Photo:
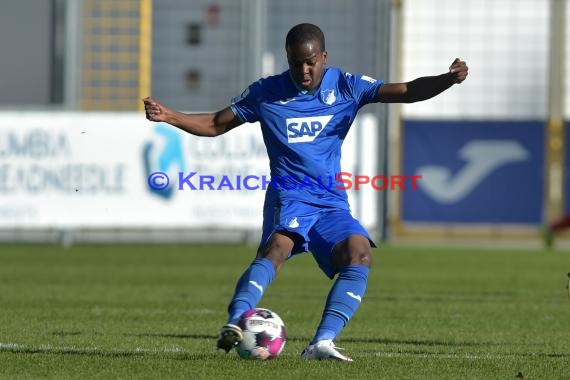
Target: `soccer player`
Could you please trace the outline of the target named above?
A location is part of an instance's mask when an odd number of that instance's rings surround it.
[[[228,320],[221,330],[216,346],[228,352],[240,342],[243,333],[236,323],[242,313],[257,306],[267,288],[279,272],[286,260],[299,253],[310,251],[324,274],[335,280],[329,293],[320,323],[313,338],[301,355],[303,359],[326,359],[353,361],[335,346],[334,341],[356,311],[364,297],[374,244],[368,233],[350,213],[347,195],[342,186],[328,186],[326,178],[334,178],[340,171],[341,146],[359,109],[370,102],[409,103],[428,99],[465,80],[469,70],[465,62],[455,59],[447,72],[436,76],[421,77],[407,83],[386,83],[364,75],[352,74],[333,67],[327,67],[327,54],[323,32],[315,25],[304,23],[293,27],[286,36],[285,47],[289,70],[253,83],[239,96],[233,99],[230,106],[214,113],[186,114],[174,111],[152,98],[144,99],[147,120],[168,123],[191,134],[199,136],[215,136],[223,134],[245,123],[259,122],[269,158],[271,177],[275,184],[268,186],[264,203],[262,234],[256,257],[238,281],[228,308]]]
[[[568,214],[563,216],[559,219],[549,224],[542,227],[541,230],[543,241],[546,248],[550,249],[553,247],[556,235],[560,234],[563,231],[570,229],[570,214]]]

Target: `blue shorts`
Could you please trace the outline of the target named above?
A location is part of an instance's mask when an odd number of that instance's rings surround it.
[[[298,237],[289,258],[296,254],[310,251],[321,269],[331,280],[338,271],[331,263],[332,252],[335,245],[352,235],[357,234],[368,238],[372,247],[376,247],[365,228],[352,216],[349,210],[338,208],[318,206],[297,201],[285,202],[279,206],[268,205],[264,206],[263,223],[263,230],[259,248],[261,250],[274,232],[287,231],[296,234]]]

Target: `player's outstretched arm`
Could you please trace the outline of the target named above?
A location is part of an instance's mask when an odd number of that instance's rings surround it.
[[[151,121],[168,123],[188,133],[198,136],[205,136],[212,137],[220,135],[244,123],[240,119],[235,116],[232,110],[228,107],[214,113],[191,114],[187,114],[170,109],[151,97],[143,99],[145,107],[146,118]]]
[[[462,83],[466,78],[468,74],[468,68],[465,62],[456,58],[450,67],[448,72],[437,76],[421,77],[409,82],[403,83],[386,83],[380,86],[377,93],[376,101],[387,103],[411,103],[429,99],[448,89],[454,84]]]

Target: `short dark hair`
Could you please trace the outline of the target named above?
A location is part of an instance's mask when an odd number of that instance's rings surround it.
[[[321,29],[317,26],[313,24],[307,23],[303,23],[295,26],[291,28],[286,37],[286,41],[285,45],[286,49],[289,47],[297,46],[306,42],[313,41],[318,43],[322,52],[326,51],[325,50],[325,39],[324,34]]]

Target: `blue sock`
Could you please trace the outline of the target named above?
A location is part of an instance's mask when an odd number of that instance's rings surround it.
[[[328,296],[322,318],[315,335],[310,344],[313,344],[321,340],[335,339],[358,308],[365,293],[369,268],[361,265],[349,265],[342,268]]]
[[[238,281],[234,294],[228,308],[229,317],[228,323],[236,324],[240,316],[246,311],[256,307],[268,285],[272,282],[275,276],[275,270],[271,261],[265,258],[260,258],[253,261]]]

